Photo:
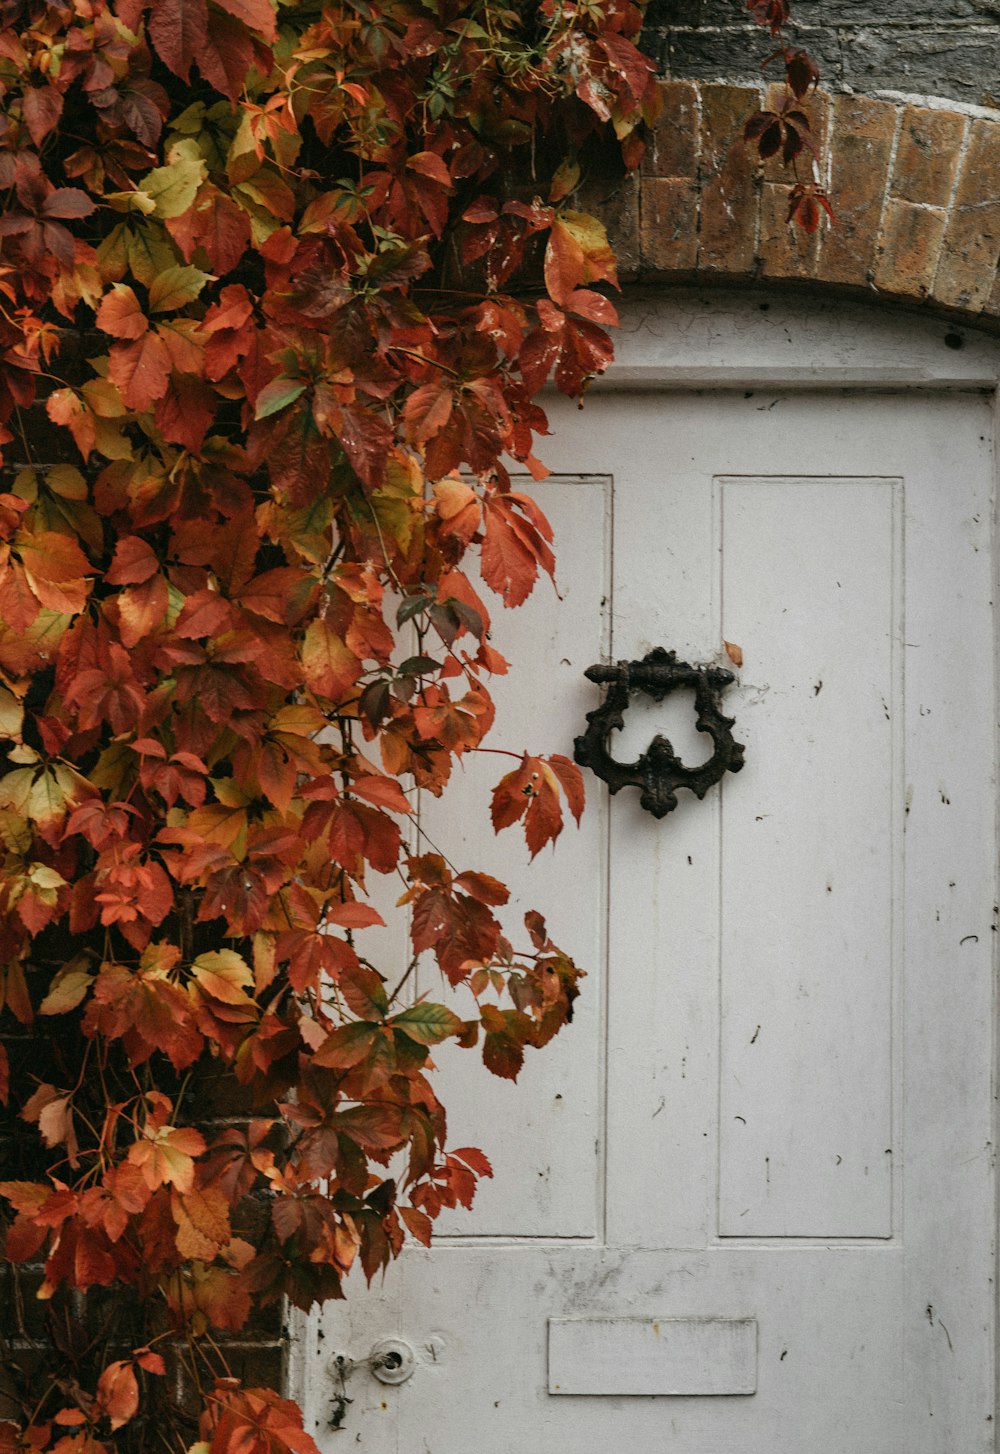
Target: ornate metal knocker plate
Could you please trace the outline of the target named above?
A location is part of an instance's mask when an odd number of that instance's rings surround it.
[[[739,772],[744,764],[744,746],[734,740],[731,730],[735,720],[721,713],[720,693],[736,679],[730,671],[714,666],[697,666],[677,661],[676,653],[659,647],[652,650],[642,661],[590,666],[584,674],[590,681],[609,686],[602,706],[587,714],[587,732],[575,739],[574,754],[576,763],[588,767],[608,785],[612,795],[628,785],[641,788],[640,805],[659,819],[677,807],[676,789],[685,787],[702,800],[711,786],[720,780],[726,771]],[[641,691],[659,703],[676,688],[694,689],[697,729],[712,736],[716,751],[705,763],[690,769],[679,760],[670,741],[659,733],[636,763],[622,764],[611,757],[607,745],[610,732],[621,729],[632,691]]]

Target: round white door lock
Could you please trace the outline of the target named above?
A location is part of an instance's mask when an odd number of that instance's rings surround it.
[[[368,1364],[374,1377],[385,1384],[396,1385],[403,1383],[411,1377],[415,1369],[415,1355],[410,1345],[400,1338],[387,1338],[380,1341],[374,1345],[369,1356]]]

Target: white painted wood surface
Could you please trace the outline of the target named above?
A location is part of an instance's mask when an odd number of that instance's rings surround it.
[[[940,325],[875,323],[848,334],[827,310],[760,314],[734,303],[631,314],[651,369],[660,350],[711,375],[714,327],[726,392],[595,393],[584,412],[558,408],[544,455],[560,477],[539,491],[560,532],[563,601],[544,590],[508,620],[531,658],[520,682],[505,682],[498,745],[567,751],[594,694],[579,673],[592,660],[638,657],[660,644],[698,661],[721,660],[723,639],[742,646],[745,665],[728,697],[748,756],[744,772],[657,824],[626,791],[610,803],[593,783],[586,822],[526,877],[515,839],[459,844],[443,815],[434,835],[552,908],[552,927],[588,966],[580,1021],[533,1063],[517,1089],[448,1064],[454,1141],[481,1144],[498,1162],[497,1183],[430,1253],[414,1248],[367,1295],[362,1285],[306,1328],[297,1369],[315,1432],[325,1450],[356,1446],[375,1454],[605,1453],[608,1448],[724,1454],[995,1454],[993,999],[996,889],[992,398],[960,387],[982,382],[997,346],[974,343],[976,358],[943,347]],[[654,1323],[695,1328],[756,1324],[756,1393],[630,1397],[621,1385],[628,1365],[667,1379],[640,1349]],[[398,1334],[415,1348],[418,1368],[408,1383],[389,1389],[356,1368],[344,1432],[324,1432],[332,1354],[363,1360],[376,1340]],[[874,371],[890,385],[907,357],[926,389],[817,390],[831,356],[837,386]],[[811,388],[758,391],[759,370],[781,373],[790,354]],[[553,1394],[576,1356],[592,1391]],[[494,773],[475,764],[461,790],[481,799]],[[499,615],[496,644],[512,640]]]
[[[548,1323],[548,1392],[555,1396],[718,1396],[749,1395],[756,1392],[756,1323],[753,1319],[553,1318]]]

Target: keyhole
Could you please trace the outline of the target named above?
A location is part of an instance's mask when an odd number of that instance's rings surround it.
[[[686,767],[696,768],[713,755],[714,745],[711,735],[696,730],[695,696],[693,690],[680,688],[670,692],[660,704],[640,691],[632,694],[622,730],[611,734],[608,743],[609,752],[618,762],[634,762],[647,750],[655,735],[663,735],[671,742],[675,753]]]

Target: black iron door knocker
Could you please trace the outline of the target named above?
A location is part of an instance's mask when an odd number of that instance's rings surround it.
[[[726,771],[737,772],[744,766],[744,746],[734,740],[731,730],[735,720],[722,714],[720,695],[735,679],[732,672],[716,666],[695,666],[677,660],[675,652],[656,647],[641,661],[591,666],[583,673],[590,681],[609,687],[603,704],[587,716],[587,732],[575,739],[574,761],[589,768],[607,784],[612,794],[629,785],[641,788],[640,805],[659,819],[677,807],[676,789],[687,788],[701,800]],[[632,692],[640,691],[658,702],[678,687],[694,689],[697,730],[710,734],[716,747],[712,756],[698,767],[686,767],[677,756],[670,741],[659,733],[635,763],[619,764],[608,752],[608,739],[612,730],[621,730]]]

